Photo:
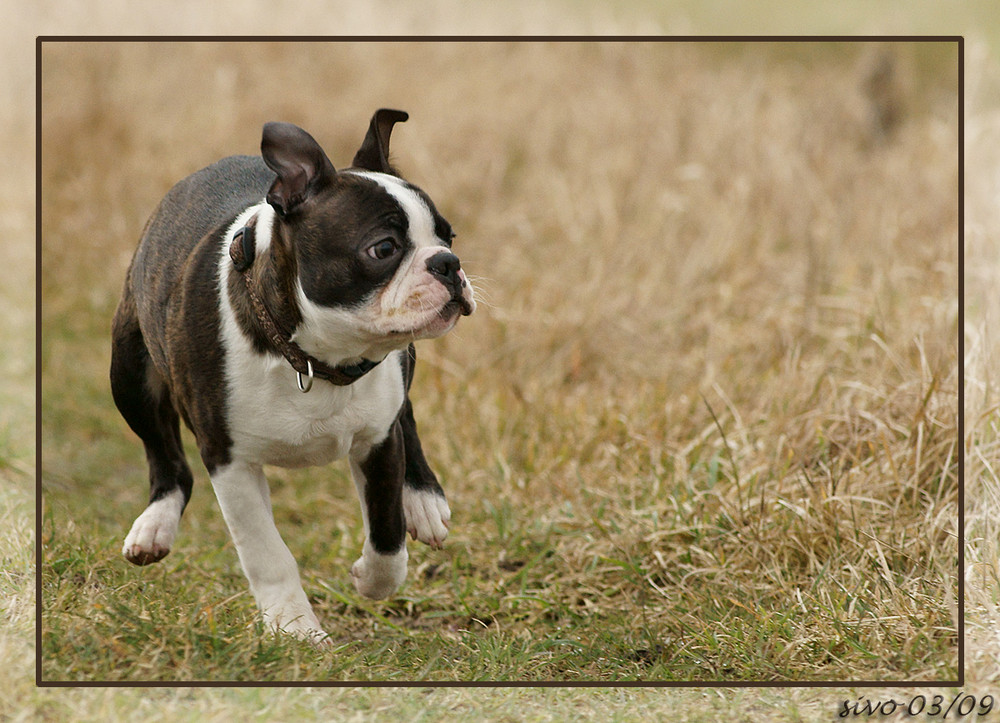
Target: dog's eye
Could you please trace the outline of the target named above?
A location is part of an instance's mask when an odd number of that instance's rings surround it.
[[[394,239],[390,238],[385,238],[369,247],[367,251],[372,258],[379,260],[385,259],[391,256],[397,251],[398,247]]]

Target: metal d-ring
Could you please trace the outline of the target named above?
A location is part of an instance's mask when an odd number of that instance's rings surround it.
[[[297,382],[298,388],[301,392],[306,393],[310,391],[313,383],[313,369],[311,363],[311,361],[307,360],[307,375],[308,383],[304,386],[302,379],[302,374],[297,371]]]

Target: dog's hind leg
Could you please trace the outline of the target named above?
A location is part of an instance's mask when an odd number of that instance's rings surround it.
[[[149,468],[150,491],[148,507],[135,521],[124,541],[123,554],[131,562],[141,566],[159,561],[168,554],[175,538],[181,514],[191,495],[193,477],[184,455],[181,441],[179,417],[164,381],[154,367],[140,330],[133,296],[127,286],[113,321],[113,342],[110,378],[114,401],[122,415],[144,444]]]
[[[408,531],[413,538],[435,547],[440,548],[447,535],[451,514],[445,494],[423,453],[408,392],[413,376],[416,358],[414,346],[411,344],[404,358],[404,373],[407,392],[400,418],[405,456],[403,495],[403,505]]]

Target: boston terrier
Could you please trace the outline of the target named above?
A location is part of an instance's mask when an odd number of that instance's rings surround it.
[[[389,139],[394,124],[409,118],[403,111],[378,109],[350,168],[337,171],[318,143],[305,130],[287,123],[265,124],[260,156],[230,156],[180,181],[165,196],[143,230],[113,322],[111,385],[117,408],[144,445],[150,472],[149,505],[133,524],[124,541],[123,554],[131,562],[143,566],[163,559],[171,548],[192,488],[192,475],[182,448],[179,419],[192,430],[244,571],[267,626],[319,642],[326,636],[303,591],[294,559],[275,526],[263,465],[301,468],[347,457],[360,500],[365,537],[362,554],[350,570],[356,589],[367,598],[382,599],[394,593],[406,577],[406,532],[428,545],[440,547],[448,532],[450,512],[444,493],[424,457],[408,395],[415,364],[414,340],[442,336],[476,308],[472,287],[451,247],[454,232],[425,192],[402,179],[389,162]]]

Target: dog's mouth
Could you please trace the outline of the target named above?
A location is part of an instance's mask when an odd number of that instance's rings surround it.
[[[475,308],[472,301],[459,294],[454,296],[450,301],[446,303],[439,312],[439,315],[450,317],[457,313],[463,316],[468,316],[472,314]]]
[[[461,316],[469,316],[475,311],[475,303],[462,296],[457,296],[448,301],[435,312],[431,312],[425,321],[410,329],[396,329],[389,332],[391,336],[397,336],[404,335],[412,338],[431,337],[441,336],[451,330]]]
[[[475,302],[461,293],[461,288],[457,293],[453,294],[452,298],[438,310],[437,315],[440,319],[449,322],[455,322],[459,316],[468,316],[472,314],[475,309]]]
[[[384,314],[388,323],[385,333],[391,337],[405,336],[414,339],[439,337],[450,331],[457,324],[459,317],[471,315],[476,310],[473,289],[460,270],[457,275],[444,278],[439,276],[436,281],[424,282],[412,290],[403,304],[385,309]]]

